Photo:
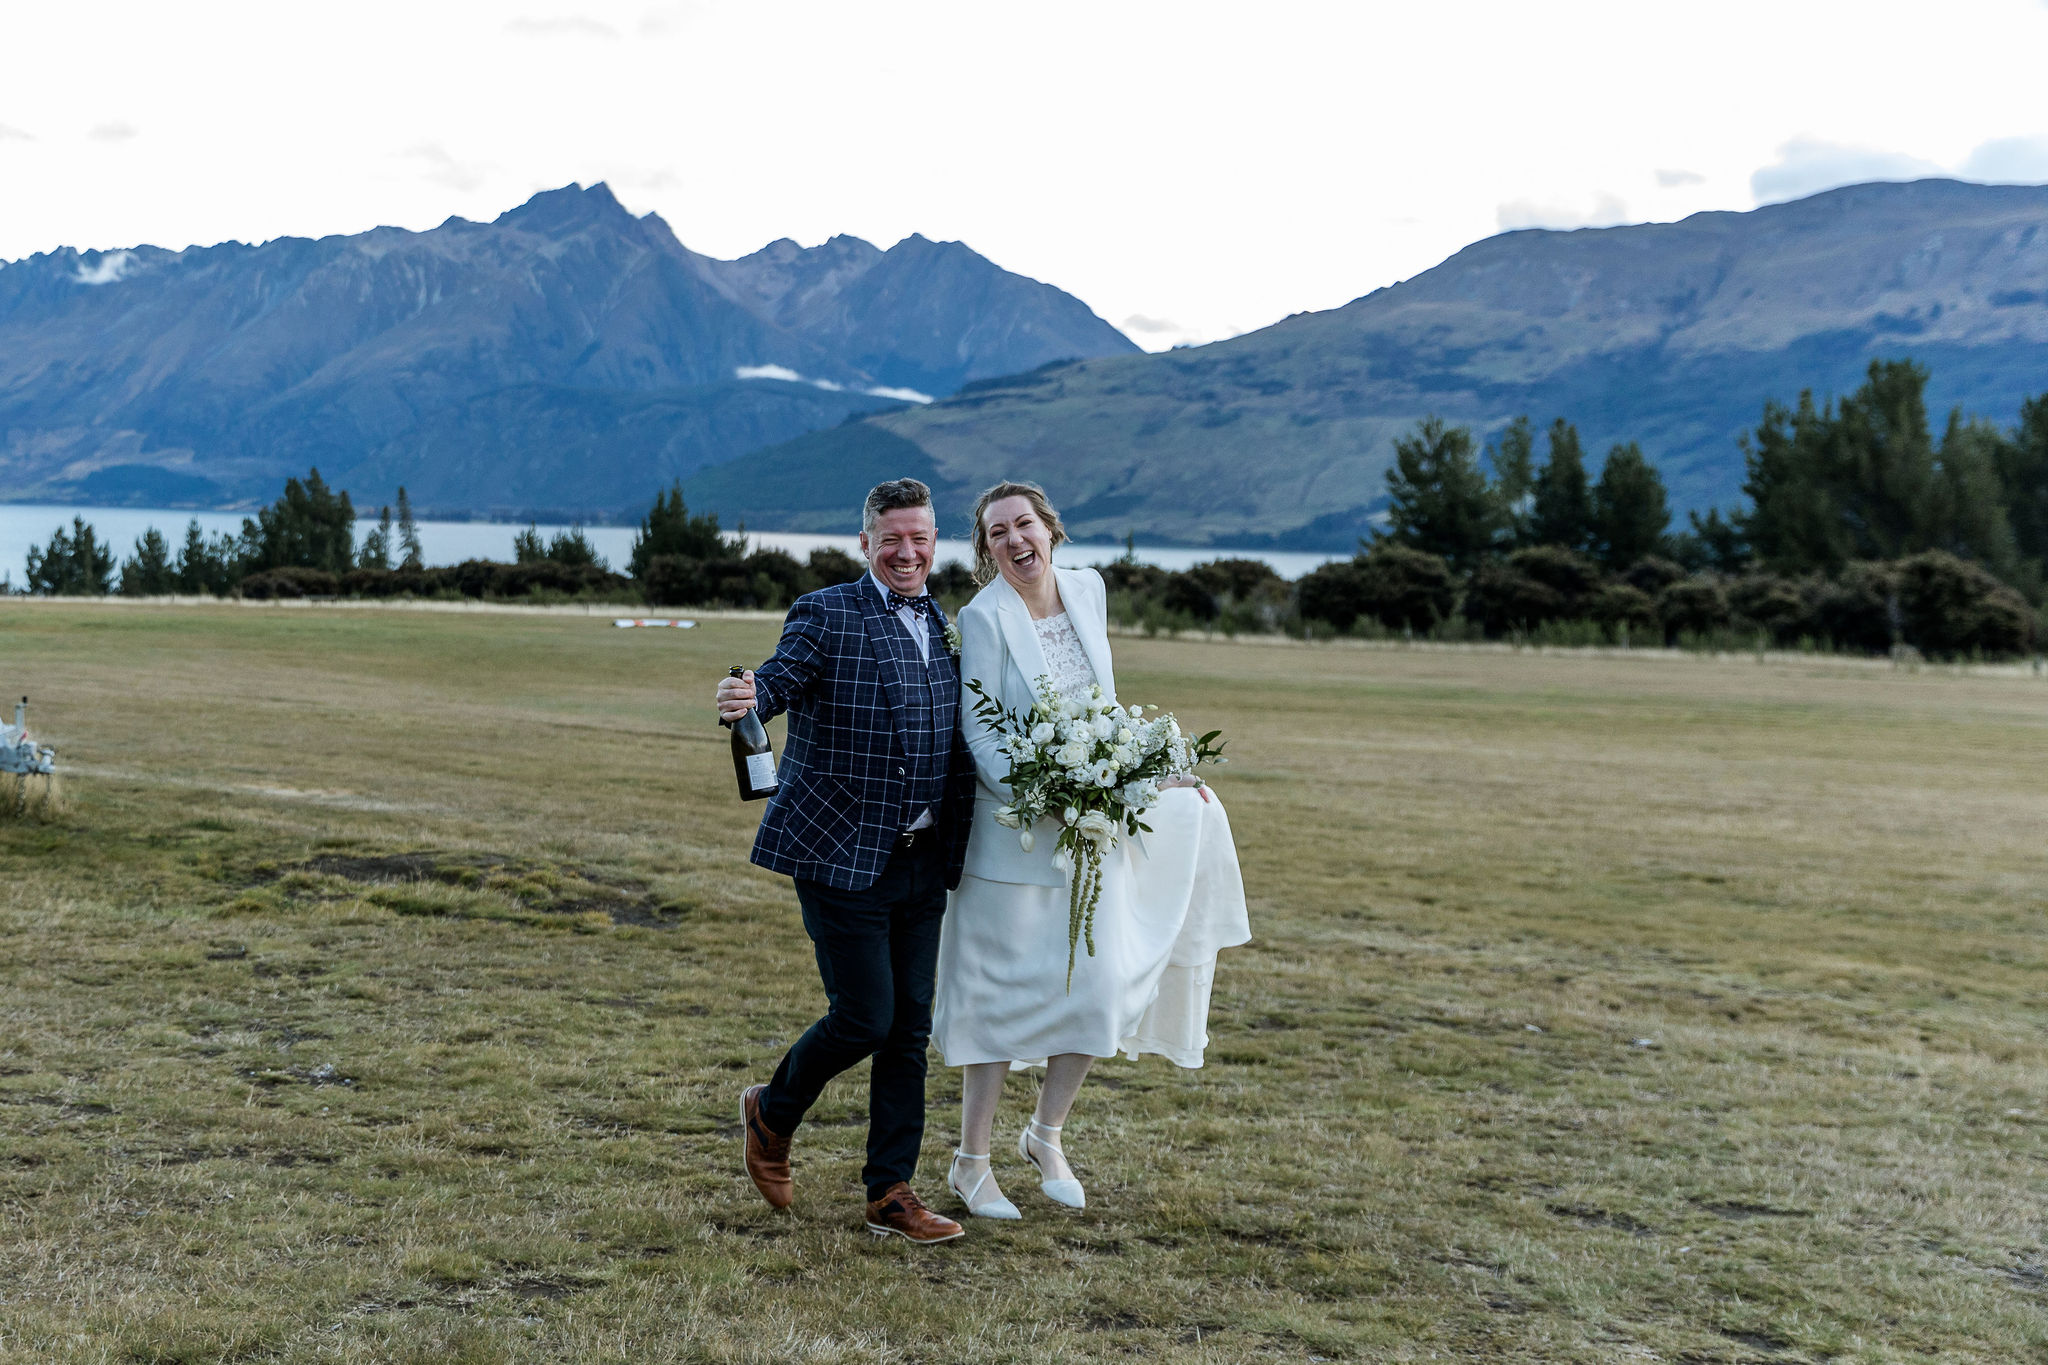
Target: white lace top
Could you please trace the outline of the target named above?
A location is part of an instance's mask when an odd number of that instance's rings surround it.
[[[1098,680],[1068,614],[1064,612],[1054,616],[1034,620],[1033,624],[1048,665],[1050,676],[1058,692],[1064,696],[1085,693]]]

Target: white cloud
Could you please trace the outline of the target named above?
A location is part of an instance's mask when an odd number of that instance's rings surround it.
[[[581,16],[559,16],[537,17],[522,16],[508,21],[504,26],[506,31],[523,36],[542,37],[559,37],[563,36],[616,39],[621,36],[616,28],[600,21]]]
[[[1963,179],[1989,183],[2014,183],[2033,184],[2048,183],[2048,138],[2038,137],[2006,137],[1987,141],[1975,147],[1958,172]]]
[[[1145,350],[1155,352],[1198,345],[1240,334],[1243,329],[1233,325],[1207,328],[1170,319],[1143,314],[1133,314],[1124,318],[1119,329]]]
[[[873,386],[860,390],[871,396],[923,404],[934,402],[933,396],[908,388],[881,386]]]
[[[1519,199],[1500,203],[1496,209],[1496,223],[1502,231],[1526,228],[1570,229],[1595,226],[1609,226],[1631,220],[1626,202],[1611,193],[1598,192],[1588,202],[1566,203],[1545,200]]]
[[[695,16],[690,6],[675,5],[649,11],[643,15],[636,25],[637,35],[647,38],[662,38],[679,31]]]
[[[735,378],[742,380],[766,379],[794,383],[805,383],[824,390],[835,392],[846,391],[846,386],[827,379],[806,377],[785,366],[770,363],[766,364],[738,366],[735,370]],[[932,396],[912,389],[886,386],[854,386],[853,391],[871,396],[923,404],[934,401]]]
[[[92,140],[106,142],[118,142],[130,140],[139,135],[139,130],[131,124],[123,121],[113,121],[97,125],[90,129],[87,135]]]
[[[1665,169],[1661,168],[1655,171],[1656,182],[1662,188],[1674,188],[1702,184],[1706,182],[1706,177],[1698,172],[1686,169]]]
[[[432,183],[463,192],[475,190],[485,184],[489,176],[486,165],[461,162],[438,144],[421,142],[398,154],[401,158],[415,161],[420,165],[422,178]]]
[[[1780,145],[1778,161],[1755,171],[1751,177],[1751,192],[1758,205],[1788,201],[1845,185],[1878,181],[1906,181],[1951,174],[1947,167],[1908,154],[1864,146],[1836,143],[1802,135]]]
[[[89,286],[98,286],[114,283],[125,277],[132,261],[132,253],[126,250],[119,250],[101,255],[98,261],[88,266],[82,259],[73,278],[76,283]]]

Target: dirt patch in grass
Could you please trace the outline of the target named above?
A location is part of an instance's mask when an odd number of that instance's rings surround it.
[[[595,867],[490,853],[416,850],[383,854],[330,852],[288,864],[262,863],[250,869],[242,884],[246,887],[276,886],[291,901],[337,900],[358,887],[438,887],[504,901],[509,908],[566,919],[600,914],[616,925],[667,929],[677,927],[691,907],[687,903],[662,899],[641,879]],[[403,913],[466,915],[460,900],[440,899],[406,903],[402,898],[391,906]],[[482,905],[477,912],[487,917],[505,917]]]

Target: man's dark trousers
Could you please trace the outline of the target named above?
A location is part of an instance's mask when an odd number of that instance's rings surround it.
[[[761,1121],[777,1135],[791,1135],[830,1079],[872,1056],[869,1136],[863,1177],[870,1200],[913,1175],[923,1137],[928,1046],[940,928],[945,908],[947,861],[941,841],[924,830],[897,847],[876,883],[862,891],[837,890],[815,880],[795,878],[804,927],[812,941],[829,1008],[786,1053],[761,1098]]]

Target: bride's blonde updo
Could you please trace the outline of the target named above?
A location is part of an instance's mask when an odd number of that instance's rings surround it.
[[[994,502],[1013,497],[1024,497],[1050,535],[1050,548],[1056,548],[1069,539],[1059,515],[1049,502],[1043,489],[1034,483],[1005,481],[992,486],[981,494],[973,508],[971,538],[975,561],[973,576],[976,585],[986,585],[998,576],[999,570],[989,545],[984,519],[986,511]]]

